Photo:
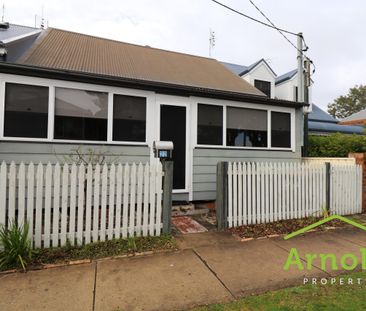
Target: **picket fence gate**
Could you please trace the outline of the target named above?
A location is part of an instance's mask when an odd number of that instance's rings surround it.
[[[235,227],[243,225],[273,222],[278,220],[302,218],[312,216],[322,216],[328,205],[331,214],[347,215],[361,212],[362,182],[362,168],[358,165],[330,165],[329,178],[329,204],[327,200],[327,172],[325,163],[297,163],[261,162],[257,163],[245,162],[220,163],[224,173],[217,177],[224,183],[223,187],[218,187],[218,191],[223,191],[225,195],[218,194],[219,199],[218,205],[219,210],[218,221],[223,222],[222,227]]]
[[[21,226],[26,220],[29,225],[29,234],[33,247],[41,248],[64,246],[68,240],[72,245],[79,245],[99,241],[136,236],[160,235],[162,227],[162,183],[163,173],[161,164],[135,164],[87,165],[49,164],[45,165],[23,164],[17,165],[13,162],[9,165],[3,162],[0,167],[0,224],[7,226],[15,220]]]

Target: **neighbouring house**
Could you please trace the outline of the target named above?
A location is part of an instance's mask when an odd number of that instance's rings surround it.
[[[38,28],[31,27],[13,24],[5,22],[0,22],[0,48],[4,49],[6,53],[0,56],[4,60],[10,62],[14,62],[25,53],[34,42],[43,30]]]
[[[43,31],[27,51],[15,61],[0,62],[0,161],[31,162],[55,162],[70,154],[81,145],[94,150],[105,148],[108,157],[124,162],[156,162],[152,148],[154,141],[165,140],[174,142],[174,158],[173,199],[181,201],[214,200],[216,192],[216,166],[219,161],[301,160],[303,117],[303,103],[270,98],[246,81],[225,68],[221,63],[213,59],[111,40],[58,29],[49,28]]]
[[[261,59],[248,66],[241,65],[224,62],[221,62],[223,65],[235,74],[239,76],[260,90],[270,98],[275,98],[275,88],[276,74],[266,61],[263,59]],[[287,99],[291,101],[294,99]]]
[[[347,125],[355,125],[366,126],[366,109],[362,110],[349,116],[340,121],[340,124]]]
[[[365,134],[363,126],[351,125],[344,125],[336,119],[330,115],[314,104],[313,103],[312,110],[309,114],[308,121],[309,119],[309,135],[326,135],[334,133],[351,134],[356,134],[361,135]]]
[[[249,66],[240,65],[231,63],[222,62],[222,64],[234,73],[241,77],[263,92],[268,96],[272,98],[277,98],[283,100],[294,101],[298,102],[298,93],[297,86],[298,82],[297,77],[297,68],[279,76],[278,77],[274,71],[264,59],[262,59]],[[351,123],[341,123],[316,105],[312,103],[312,110],[307,117],[309,121],[308,126],[310,135],[326,135],[339,132],[345,134],[364,134],[364,128],[360,126],[340,125],[343,124],[353,124]],[[312,101],[312,91],[310,86],[309,91],[309,100]]]

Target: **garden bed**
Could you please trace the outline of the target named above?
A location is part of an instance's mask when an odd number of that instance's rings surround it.
[[[42,249],[37,249],[33,251],[31,261],[27,263],[27,270],[31,269],[42,269],[40,268],[80,263],[89,262],[92,260],[108,257],[133,256],[138,254],[177,250],[177,248],[175,239],[170,234],[157,237],[138,237],[127,239],[118,239],[102,242],[98,242],[80,246],[73,246],[69,245],[62,247]],[[8,266],[0,270],[8,270],[16,267]]]
[[[324,218],[309,217],[309,218],[285,220],[278,221],[271,223],[246,225],[234,228],[227,229],[228,231],[242,239],[251,238],[257,238],[270,236],[277,235],[285,235],[293,232],[303,228],[316,222]],[[337,220],[332,220],[312,230],[318,231],[322,231],[335,228],[339,228],[348,226],[347,224],[341,221]]]

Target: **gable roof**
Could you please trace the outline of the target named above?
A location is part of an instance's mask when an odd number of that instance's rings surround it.
[[[288,72],[277,77],[275,81],[275,85],[279,84],[288,80],[294,77],[297,73],[297,69],[293,69],[295,70],[292,70]]]
[[[239,75],[241,76],[251,71],[261,63],[263,63],[268,67],[275,77],[277,76],[277,75],[269,65],[266,61],[266,60],[262,58],[263,59],[261,59],[254,63],[248,66],[246,70],[245,70]]]
[[[264,94],[239,77],[233,74],[217,61],[213,59],[164,50],[116,41],[58,29],[48,28],[17,63],[23,65],[54,69],[58,70],[85,73],[143,81],[149,81],[214,90],[263,96]]]
[[[14,24],[9,24],[9,28],[0,30],[0,41],[4,43],[7,43],[22,39],[22,38],[37,34],[43,31],[42,30],[42,29]]]
[[[314,103],[312,106],[312,111],[308,114],[309,121],[317,121],[329,123],[338,123],[338,120],[333,117],[329,114],[316,105]]]
[[[251,71],[261,63],[265,63],[267,67],[268,67],[275,77],[277,76],[276,74],[266,61],[263,58],[259,60],[248,66],[230,63],[225,62],[221,62],[224,66],[235,74],[239,76],[242,76],[250,72]]]

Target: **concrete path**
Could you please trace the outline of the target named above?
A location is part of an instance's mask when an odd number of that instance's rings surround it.
[[[194,306],[229,301],[245,295],[301,284],[304,277],[329,276],[329,274],[319,269],[319,262],[315,261],[311,272],[294,270],[284,271],[283,265],[291,248],[296,246],[302,258],[306,252],[319,253],[334,252],[340,254],[352,252],[357,253],[361,246],[366,247],[366,232],[355,229],[347,229],[321,233],[311,233],[286,241],[281,238],[276,238],[239,242],[227,233],[210,232],[198,234],[186,235],[177,238],[181,251],[140,257],[99,261],[89,264],[38,271],[31,271],[25,274],[19,273],[0,276],[0,310],[98,310],[175,310],[190,309]]]

